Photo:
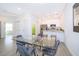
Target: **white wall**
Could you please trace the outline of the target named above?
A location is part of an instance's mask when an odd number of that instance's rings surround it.
[[[20,21],[16,22],[17,24],[15,30],[14,28],[15,33],[14,34],[15,36],[19,34],[20,34],[26,39],[32,39],[32,24],[35,24],[36,30],[36,36],[40,31],[40,23],[38,19],[33,15],[30,13],[26,14],[21,16],[19,16],[18,20]]]
[[[47,13],[43,14],[42,13],[38,14],[34,14],[35,20],[34,20],[36,23],[36,30],[37,34],[40,33],[40,25],[43,24],[47,24],[49,26],[51,24],[56,24],[57,27],[62,27],[60,28],[64,29],[64,16],[63,12],[58,12],[57,14],[52,11],[51,13]],[[52,14],[52,12],[53,12],[53,13]]]
[[[49,19],[47,20],[43,20],[41,24],[48,24],[46,25],[56,24],[57,27],[62,27],[63,29],[64,26],[65,25],[61,26],[63,25],[60,25],[64,23],[61,23],[61,19]]]
[[[18,33],[16,34],[20,34],[26,39],[32,39],[32,21],[34,21],[32,16],[28,14],[29,15],[23,15],[23,16],[18,18],[19,20],[19,24],[16,26],[19,26],[19,30],[17,31]]]
[[[65,25],[65,43],[68,48],[72,54],[73,55],[79,55],[79,33],[75,32],[73,32],[73,11],[72,7],[73,9],[73,4],[69,3],[71,4],[67,4],[66,8],[65,6],[65,12],[64,10],[65,14],[64,17],[65,15],[65,23],[64,21]]]
[[[64,17],[63,12],[56,13],[52,12],[54,13],[47,13],[43,15],[42,14],[37,16],[38,17],[40,17],[36,19],[41,20],[40,23],[41,24],[45,24],[49,25],[52,24],[56,24],[57,27],[60,27],[64,29]]]

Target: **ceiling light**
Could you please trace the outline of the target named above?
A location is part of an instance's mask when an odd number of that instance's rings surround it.
[[[21,8],[17,8],[17,10],[21,10]]]

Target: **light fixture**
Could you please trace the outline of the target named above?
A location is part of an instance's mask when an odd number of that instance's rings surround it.
[[[21,8],[17,8],[17,10],[21,10]]]

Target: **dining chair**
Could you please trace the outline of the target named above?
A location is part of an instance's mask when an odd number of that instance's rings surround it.
[[[44,47],[42,51],[42,56],[46,55],[51,56],[55,56],[56,53],[59,45],[60,43],[59,39],[58,41],[57,39],[56,43],[53,48],[49,47]]]
[[[21,44],[19,45],[25,46],[26,43],[25,42],[17,41],[16,39],[16,44]],[[19,49],[17,47],[16,52],[17,53]]]
[[[16,43],[18,51],[21,57],[22,56],[32,56],[34,54],[35,56],[35,49],[31,47],[26,47],[21,43]]]
[[[50,36],[45,35],[45,36],[42,41],[43,42],[43,46],[50,46],[48,47],[52,46],[53,47],[55,45],[56,41],[56,36],[52,35],[52,39]]]

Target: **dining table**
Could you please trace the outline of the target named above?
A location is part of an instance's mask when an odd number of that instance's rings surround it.
[[[56,37],[55,35],[51,40],[51,38],[39,37],[41,38],[37,37],[30,39],[26,39],[22,37],[16,38],[15,39],[16,42],[20,42],[24,43],[26,47],[31,47],[35,49],[35,55],[38,55],[36,56],[41,55],[43,54],[42,50],[48,47],[49,48],[53,48],[54,49]],[[40,55],[39,53],[40,51]]]
[[[42,37],[38,42],[37,38],[38,40],[37,36],[36,38],[29,39],[25,39],[22,37],[14,39],[19,42],[23,42],[23,43],[35,46],[42,47],[53,47],[55,44],[55,38],[51,39],[45,39]]]

